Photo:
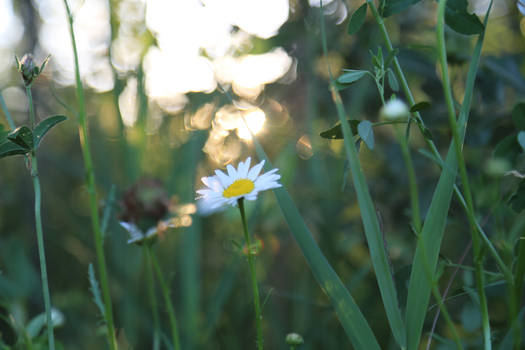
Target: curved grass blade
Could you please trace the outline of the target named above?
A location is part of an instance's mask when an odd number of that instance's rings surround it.
[[[445,163],[433,196],[422,231],[419,236],[412,267],[408,290],[406,316],[408,349],[417,349],[420,339],[431,291],[431,281],[428,281],[427,273],[425,269],[427,265],[431,273],[435,271],[449,209],[458,167],[453,141],[451,142]],[[466,125],[470,108],[475,78],[479,63],[484,36],[484,31],[479,37],[474,50],[468,72],[464,100],[459,114],[458,129],[462,144],[464,139]],[[488,19],[490,8],[484,18]]]
[[[343,327],[350,340],[356,349],[371,350],[379,350],[380,348],[374,335],[369,325],[349,292],[345,287],[336,273],[331,266],[315,241],[311,233],[306,225],[293,201],[284,187],[273,190],[282,213],[313,274],[323,290],[328,296]],[[270,170],[272,166],[263,149],[255,138],[254,142],[259,158],[265,160],[265,169]]]

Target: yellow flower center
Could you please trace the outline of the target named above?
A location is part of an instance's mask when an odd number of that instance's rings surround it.
[[[250,193],[254,188],[254,184],[251,180],[245,179],[239,179],[234,182],[223,191],[223,196],[227,198],[229,198],[246,194]]]

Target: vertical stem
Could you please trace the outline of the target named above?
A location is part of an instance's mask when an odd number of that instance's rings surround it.
[[[54,334],[52,320],[52,314],[50,296],[48,282],[46,262],[41,215],[41,192],[36,155],[33,150],[29,159],[31,163],[31,173],[35,195],[35,204],[34,206],[38,249],[40,264],[43,294],[45,307],[47,328],[49,348],[53,350],[55,349],[54,340]]]
[[[238,204],[242,220],[244,235],[246,241],[247,247],[247,253],[251,276],[252,287],[253,291],[254,303],[256,318],[257,340],[257,349],[262,350],[263,348],[262,316],[260,304],[260,300],[258,287],[256,273],[255,259],[252,253],[252,245],[250,237],[248,230],[247,225],[245,214],[244,203],[244,198],[238,199]]]
[[[446,0],[440,0],[438,10],[437,26],[436,30],[437,36],[437,45],[443,82],[443,86],[448,112],[449,120],[453,137],[454,145],[465,198],[467,206],[467,214],[473,243],[476,284],[479,296],[485,350],[491,349],[490,328],[487,301],[484,288],[483,261],[483,255],[481,249],[481,244],[474,217],[474,208],[464,157],[462,151],[462,146],[458,129],[454,107],[454,102],[449,79],[444,32],[444,17]]]
[[[9,126],[11,130],[14,130],[16,127],[7,107],[5,103],[5,101],[1,92],[0,93],[0,106],[2,109],[5,115]]]
[[[108,278],[103,246],[103,237],[101,229],[97,204],[97,197],[94,170],[93,169],[91,153],[87,131],[86,112],[83,87],[80,76],[78,55],[73,26],[73,18],[67,0],[63,0],[66,10],[74,57],[76,85],[76,89],[79,107],[78,117],[79,125],[79,133],[86,174],[86,179],[89,195],[90,209],[92,225],[101,286],[105,309],[105,320],[107,328],[107,336],[111,350],[117,350],[118,348],[114,328],[113,313],[109,288]]]
[[[173,346],[174,350],[180,350],[180,342],[178,328],[174,308],[170,296],[170,291],[163,274],[154,250],[149,247],[150,253],[150,257],[155,271],[161,287],[161,289],[168,313],[170,324]]]
[[[414,168],[408,144],[408,141],[398,128],[398,126],[394,125],[395,131],[401,147],[402,153],[405,163],[407,170],[411,203],[412,213],[412,221],[414,228],[416,232],[420,233],[422,227],[418,194],[417,182]]]
[[[154,281],[153,276],[153,266],[151,257],[150,252],[150,247],[148,242],[146,242],[143,247],[144,253],[144,257],[146,261],[146,280],[148,296],[151,306],[153,318],[153,327],[154,325],[153,334],[153,350],[159,350],[160,346],[159,318],[157,306],[157,301],[155,293]]]
[[[28,158],[31,165],[31,175],[33,182],[35,197],[34,209],[35,211],[35,221],[37,237],[37,241],[40,264],[43,294],[45,307],[49,349],[53,350],[55,349],[54,340],[54,334],[52,320],[52,314],[50,296],[48,282],[46,261],[41,214],[41,190],[38,172],[38,165],[35,151],[33,150]],[[33,101],[30,86],[26,86],[30,115],[31,130],[35,129],[34,128],[35,115]]]

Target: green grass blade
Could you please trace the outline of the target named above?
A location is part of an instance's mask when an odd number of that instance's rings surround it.
[[[358,156],[356,147],[353,140],[353,136],[341,98],[337,89],[329,65],[328,70],[330,78],[330,88],[344,136],[344,143],[347,159],[349,163],[365,233],[373,266],[388,320],[394,337],[398,345],[402,348],[406,348],[406,331],[400,308],[394,281],[384,245],[383,234],[381,230],[378,218]],[[321,37],[324,55],[327,57],[327,44],[324,20],[324,15],[321,13]]]
[[[418,347],[432,287],[425,270],[426,264],[432,274],[435,271],[449,209],[457,172],[457,161],[453,142],[451,142],[445,163],[433,196],[422,231],[419,236],[411,272],[408,290],[406,317],[408,349],[417,349]],[[483,45],[484,32],[479,37],[473,52],[468,72],[464,99],[460,111],[458,123],[458,129],[462,145],[464,138],[466,125],[471,104],[474,83]],[[490,7],[486,15],[487,20]]]
[[[380,349],[376,339],[371,329],[356,303],[335,272],[321,251],[304,221],[300,215],[296,206],[284,186],[273,190],[277,199],[279,206],[292,233],[316,279],[325,293],[328,295],[342,325],[350,340],[356,349],[371,350]],[[259,158],[266,160],[266,170],[273,168],[264,151],[258,142],[255,139],[254,142]]]

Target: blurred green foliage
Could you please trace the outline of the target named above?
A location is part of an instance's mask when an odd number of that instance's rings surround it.
[[[272,39],[254,39],[252,48],[238,54],[266,52],[279,45],[295,58],[296,79],[286,84],[269,84],[257,102],[268,116],[259,138],[326,257],[354,296],[384,349],[394,347],[364,238],[360,215],[352,185],[345,185],[347,173],[341,141],[321,138],[318,134],[329,129],[338,121],[329,91],[318,26],[319,9],[301,1],[291,1],[290,18]],[[146,95],[141,67],[123,77],[114,72],[115,88],[105,93],[87,90],[89,124],[102,212],[112,185],[116,187],[115,213],[109,221],[105,245],[118,339],[122,348],[147,349],[151,348],[152,314],[148,304],[142,248],[126,244],[127,234],[117,223],[123,211],[123,194],[143,176],[160,179],[172,207],[171,215],[187,221],[188,214],[180,211],[184,204],[194,203],[195,189],[201,186],[198,178],[221,166],[202,152],[212,124],[196,129],[188,123],[201,107],[210,102],[214,112],[230,102],[224,92],[189,93],[186,108],[174,114],[161,111],[160,127],[152,129],[148,106],[155,104]],[[512,265],[516,243],[525,226],[522,180],[505,172],[524,173],[524,155],[516,135],[524,128],[513,109],[525,94],[522,17],[509,0],[507,14],[489,20],[485,47],[477,79],[464,150],[480,222],[507,263]],[[64,323],[56,329],[56,337],[65,349],[104,349],[104,329],[91,294],[87,268],[95,259],[89,221],[87,193],[74,113],[67,106],[75,105],[73,86],[58,86],[50,79],[41,79],[32,85],[38,120],[53,114],[66,114],[69,120],[57,126],[39,147],[40,171],[43,193],[43,213],[52,303],[64,315]],[[254,349],[255,332],[247,263],[238,247],[242,245],[241,221],[236,210],[229,210],[204,218],[191,214],[191,224],[166,231],[154,246],[170,286],[182,337],[182,349]],[[286,334],[297,331],[305,340],[300,349],[334,349],[351,347],[329,303],[312,276],[270,193],[262,193],[258,201],[247,205],[249,225],[263,245],[257,263],[263,306],[265,341],[268,349],[287,349]],[[0,333],[3,344],[24,343],[24,329],[43,312],[32,209],[33,192],[23,156],[3,158],[0,166]],[[402,305],[416,241],[410,226],[408,186],[400,149],[391,125],[374,127],[374,150],[360,144],[360,156],[382,224]],[[450,136],[434,47],[434,3],[420,3],[385,20],[417,101],[432,102],[421,113],[440,152],[447,149]],[[328,12],[329,65],[338,77],[344,69],[372,69],[370,52],[383,45],[375,23],[366,17],[357,35],[347,34],[348,18],[338,26]],[[478,349],[480,332],[470,269],[461,269],[450,289],[447,305],[466,345]],[[441,291],[470,241],[466,217],[459,204],[453,199],[441,251]],[[362,79],[341,92],[350,119],[377,122],[381,101],[371,81]],[[440,171],[433,161],[417,150],[425,148],[421,135],[413,126],[409,139],[417,174],[423,213],[427,210]],[[448,56],[455,98],[462,99],[466,69],[474,39],[447,31]],[[505,286],[498,275],[488,278],[487,292],[495,343],[502,341],[508,329]],[[132,127],[124,125],[118,110],[118,98],[130,78],[137,78],[138,120]],[[232,134],[225,140],[241,148],[233,163],[255,153],[251,144]],[[9,71],[0,77],[2,89],[22,86],[14,60]],[[19,53],[35,51],[35,27],[26,27],[26,37],[15,50]],[[439,319],[434,348],[448,348],[446,327]],[[169,343],[167,316],[160,301],[163,337]],[[11,110],[19,126],[28,120],[25,110]],[[45,336],[36,332],[33,349],[45,348]],[[27,8],[38,19],[33,6],[14,6],[25,17]],[[425,331],[430,329],[434,308],[428,313]],[[361,4],[350,2],[341,5],[355,11]],[[142,39],[149,45],[156,45],[150,33]],[[495,263],[488,258],[485,269],[495,271]],[[0,137],[9,127],[1,118]],[[118,19],[111,17],[112,29],[118,28]],[[385,86],[385,96],[390,96],[392,86]],[[463,264],[471,266],[470,256]]]

